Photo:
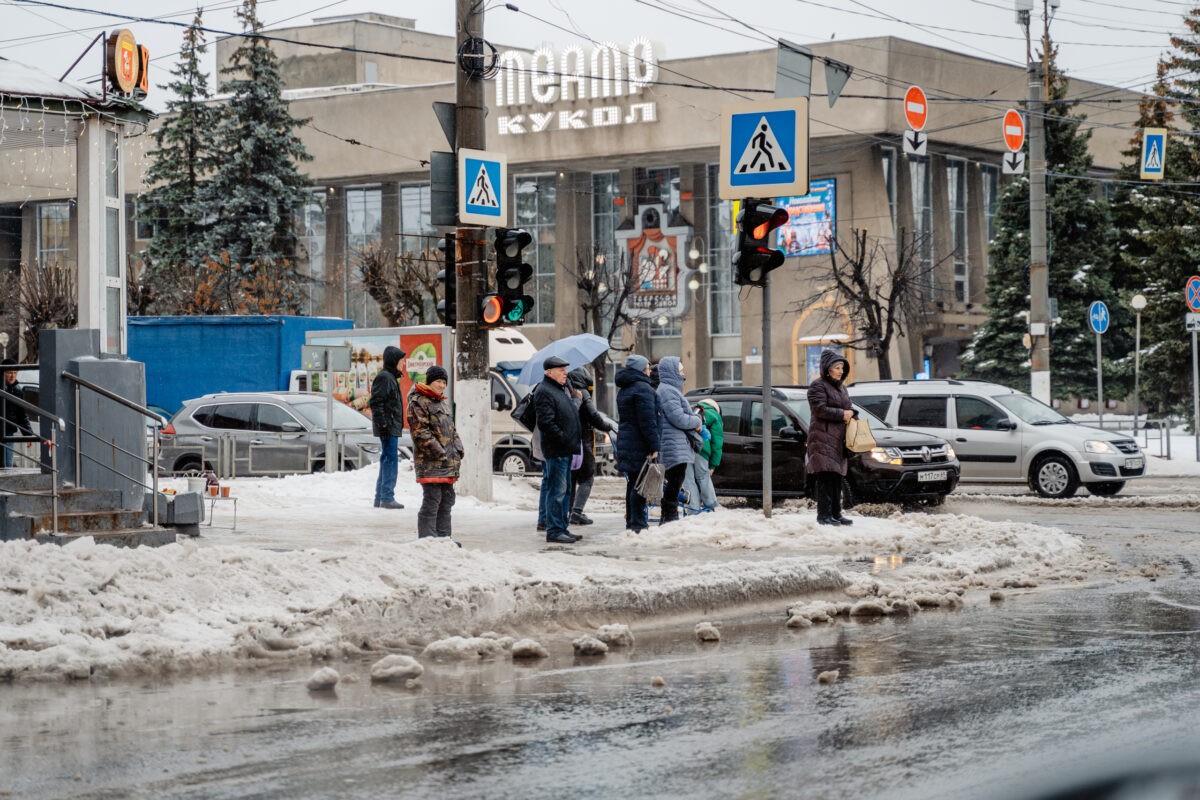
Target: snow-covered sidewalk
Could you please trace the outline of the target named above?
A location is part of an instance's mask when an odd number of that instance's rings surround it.
[[[588,507],[597,524],[579,529],[587,538],[574,546],[549,546],[534,528],[537,491],[534,481],[497,479],[493,504],[462,497],[454,510],[455,536],[465,547],[442,540],[415,540],[415,517],[420,494],[409,467],[402,471],[396,494],[405,510],[371,508],[375,471],[232,481],[239,505],[236,531],[229,503],[218,503],[214,528],[204,527],[202,538],[155,549],[120,550],[83,540],[62,549],[23,542],[0,544],[0,678],[78,677],[261,662],[284,658],[324,658],[370,651],[413,652],[436,638],[493,631],[522,635],[591,627],[603,623],[692,616],[742,604],[778,600],[781,612],[792,602],[824,598],[932,595],[1081,580],[1115,568],[1062,531],[1025,524],[988,522],[967,516],[912,514],[882,518],[857,516],[854,527],[819,527],[809,509],[779,511],[768,521],[758,511],[725,509],[636,535],[623,530],[618,503],[600,498]]]

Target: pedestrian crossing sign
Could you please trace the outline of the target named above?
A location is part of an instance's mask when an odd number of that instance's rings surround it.
[[[1144,180],[1161,180],[1164,174],[1165,162],[1165,149],[1167,134],[1167,130],[1162,128],[1144,128],[1143,133],[1143,138],[1141,158],[1140,177]]]
[[[808,98],[787,98],[768,101],[729,104],[723,110],[719,192],[721,200],[807,194],[808,188]]]
[[[508,211],[507,158],[505,154],[463,148],[458,151],[458,179],[459,223],[496,227],[507,226]]]

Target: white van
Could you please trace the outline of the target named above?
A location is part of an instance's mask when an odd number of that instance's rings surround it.
[[[1136,441],[1124,435],[1079,425],[1029,395],[998,384],[980,381],[949,380],[903,380],[858,382],[846,388],[855,402],[894,426],[930,433],[951,442],[961,464],[961,483],[1026,483],[1043,497],[1064,498],[1073,496],[1081,484],[1097,496],[1117,495],[1129,480],[1145,476],[1145,458]]]

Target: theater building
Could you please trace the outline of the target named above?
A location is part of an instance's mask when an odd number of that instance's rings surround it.
[[[513,225],[530,231],[535,305],[523,330],[536,344],[579,331],[610,316],[614,281],[635,264],[636,288],[620,305],[632,322],[621,327],[619,343],[652,357],[681,355],[692,386],[762,380],[762,292],[733,285],[731,264],[735,208],[717,196],[722,107],[729,102],[772,98],[776,79],[775,49],[672,60],[655,42],[654,31],[634,28],[622,43],[565,42],[533,51],[500,47],[487,88],[486,149],[506,153]],[[924,244],[918,256],[933,267],[926,291],[929,320],[894,343],[892,375],[910,378],[928,363],[933,377],[955,374],[959,355],[985,315],[988,245],[1003,176],[1002,114],[1026,95],[1026,73],[1019,67],[891,37],[814,43],[809,151],[810,194],[777,199],[792,215],[780,241],[789,257],[771,276],[772,380],[778,384],[807,382],[815,353],[856,336],[851,315],[819,296],[834,239],[862,229],[894,253],[897,235],[917,235]],[[450,150],[431,103],[454,101],[453,38],[419,31],[414,21],[377,14],[316,19],[312,25],[271,31],[280,38],[343,47],[330,50],[274,41],[294,116],[311,120],[300,132],[313,161],[304,165],[313,182],[311,202],[297,214],[303,269],[316,280],[309,312],[350,316],[363,326],[380,324],[378,310],[354,280],[354,255],[370,242],[412,253],[432,249],[442,229],[431,225],[430,152]],[[1135,94],[1074,80],[1071,95],[1109,101],[1080,107],[1094,126],[1091,144],[1098,176],[1117,169],[1138,109]],[[922,85],[929,98],[926,155],[903,154],[903,94],[909,85]],[[149,227],[136,219],[136,198],[151,142],[144,136],[127,143],[131,251],[143,246]],[[827,98],[826,59],[852,66],[851,78],[834,104]],[[40,218],[46,205],[70,212],[69,197],[48,197],[25,203],[20,213]],[[846,351],[858,379],[875,378],[878,365],[860,352]],[[33,235],[22,244],[30,262],[53,244]],[[215,45],[219,66],[227,62],[238,42],[224,39]]]

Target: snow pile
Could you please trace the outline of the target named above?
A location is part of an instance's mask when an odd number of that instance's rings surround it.
[[[513,642],[512,638],[503,639],[476,637],[465,638],[460,636],[454,636],[430,643],[422,653],[422,657],[438,661],[461,660],[485,660],[492,659],[506,650],[506,646],[511,646]]]
[[[609,647],[606,643],[594,637],[585,635],[575,639],[572,643],[574,651],[577,655],[603,655],[608,653]]]
[[[537,659],[546,658],[550,655],[544,646],[532,639],[525,638],[517,641],[513,645],[511,651],[511,655],[514,660],[519,659]]]
[[[1035,495],[1004,495],[1003,502],[1010,505],[1033,506],[1048,505],[1054,508],[1067,507],[1100,508],[1134,508],[1185,509],[1200,510],[1200,494],[1179,493],[1162,495],[1122,496],[1102,497],[1083,493],[1068,499],[1055,499],[1045,498]],[[996,501],[998,495],[972,494],[955,494],[953,499],[965,501]],[[1180,488],[1195,488],[1191,486],[1184,487],[1182,484],[1191,482],[1181,481]]]
[[[333,658],[377,652],[422,653],[429,659],[492,658],[512,647],[514,657],[545,656],[537,642],[521,645],[491,629],[538,636],[549,628],[589,629],[596,618],[631,620],[841,592],[846,600],[821,611],[828,617],[857,615],[910,613],[920,607],[952,608],[963,591],[1039,585],[1115,569],[1061,531],[1023,524],[988,522],[967,516],[915,515],[857,519],[850,527],[819,526],[808,509],[766,518],[750,510],[724,509],[647,531],[643,536],[603,531],[565,552],[546,551],[529,515],[510,504],[536,505],[536,493],[525,480],[501,481],[507,505],[464,499],[455,508],[455,525],[480,531],[464,550],[438,539],[418,540],[402,528],[415,517],[417,490],[408,464],[396,494],[409,508],[398,511],[371,508],[375,470],[233,482],[240,504],[238,530],[158,548],[116,549],[83,539],[61,548],[18,542],[0,543],[0,680],[199,669],[231,663]],[[633,635],[623,624],[602,626],[596,638],[615,646],[631,646]],[[813,623],[825,622],[816,614],[792,614]]]
[[[602,626],[597,630],[596,638],[611,646],[618,647],[632,647],[634,643],[634,637],[628,625],[622,624],[612,624]]]
[[[307,689],[310,691],[328,691],[334,689],[340,680],[340,675],[336,670],[331,667],[325,667],[316,671],[309,679],[307,683]]]
[[[402,655],[389,655],[373,664],[370,671],[370,677],[373,682],[385,682],[414,680],[422,675],[424,671],[423,666],[410,656]]]
[[[704,642],[712,642],[720,640],[720,631],[710,622],[705,621],[697,624],[693,630],[698,640]]]
[[[774,597],[795,597],[845,586],[848,578],[832,566],[798,558],[659,567],[544,553],[492,553],[449,547],[434,539],[399,543],[376,542],[334,552],[315,550],[278,552],[241,546],[199,547],[193,540],[158,548],[117,549],[83,539],[62,548],[19,542],[0,543],[0,678],[58,676],[85,678],[97,671],[116,673],[207,667],[234,660],[307,657],[325,658],[434,640],[482,628],[543,627],[548,620],[562,625],[600,613],[631,617],[731,605]]]

